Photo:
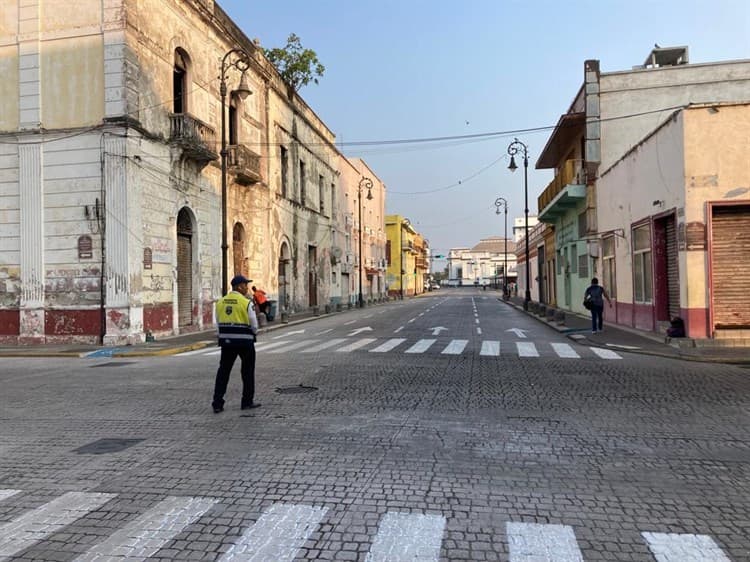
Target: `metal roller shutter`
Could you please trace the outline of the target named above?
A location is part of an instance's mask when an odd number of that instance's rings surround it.
[[[188,326],[193,323],[192,314],[192,227],[189,215],[182,210],[178,216],[177,227],[177,272],[178,322],[179,326]]]
[[[712,306],[714,329],[750,329],[750,299],[748,295],[750,284],[750,205],[714,207],[712,217]]]

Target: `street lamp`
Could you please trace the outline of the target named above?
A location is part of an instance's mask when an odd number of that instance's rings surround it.
[[[507,218],[508,208],[507,199],[500,197],[495,200],[496,214],[500,214],[501,206],[504,210],[505,219],[504,250],[504,258],[503,281],[503,299],[507,299]]]
[[[403,233],[404,227],[409,227],[411,221],[407,218],[404,218],[401,224],[401,230],[400,232],[401,246],[400,250],[401,256],[400,287],[401,295],[401,300],[403,300],[405,295],[404,286],[405,262],[404,257],[405,255],[403,239]]]
[[[372,200],[373,198],[371,190],[373,185],[372,180],[368,177],[362,177],[358,185],[358,191],[359,223],[359,285],[358,304],[359,308],[363,308],[364,306],[362,283],[362,272],[363,266],[362,255],[363,249],[362,240],[363,236],[362,213],[362,192],[366,187],[367,191],[366,200]]]
[[[227,212],[227,161],[226,120],[225,100],[227,92],[226,76],[228,69],[235,68],[241,72],[241,78],[237,89],[232,91],[232,94],[236,94],[240,99],[244,100],[252,93],[247,83],[246,72],[250,65],[250,56],[243,50],[238,47],[227,52],[222,59],[221,65],[220,82],[221,112],[221,189],[222,251],[222,294],[227,294],[228,269]]]
[[[526,286],[523,306],[524,310],[528,310],[530,299],[531,301],[530,280],[529,233],[528,216],[529,212],[528,203],[528,146],[516,138],[509,146],[507,151],[511,158],[508,168],[513,173],[518,167],[515,162],[514,156],[519,152],[523,153],[524,174],[525,226],[524,224],[525,238],[525,282]]]

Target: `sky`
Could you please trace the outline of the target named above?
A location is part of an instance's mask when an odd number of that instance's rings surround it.
[[[602,72],[626,70],[643,63],[656,43],[662,47],[688,45],[691,63],[750,58],[750,0],[459,0],[287,0],[280,2],[248,0],[218,0],[219,4],[251,39],[258,38],[264,48],[283,47],[290,32],[300,36],[303,47],[313,49],[327,69],[318,83],[301,88],[300,95],[333,132],[344,155],[363,158],[387,186],[386,212],[408,217],[417,230],[427,238],[434,254],[445,254],[452,247],[472,247],[483,238],[504,235],[503,215],[496,215],[495,199],[507,198],[509,238],[514,217],[524,217],[524,189],[522,168],[511,174],[507,149],[515,136],[529,147],[529,215],[537,214],[536,199],[554,176],[551,170],[535,170],[536,161],[551,131],[516,132],[523,129],[551,127],[565,113],[582,83],[584,60],[599,59]],[[429,139],[439,137],[455,138],[433,142],[388,143],[397,140]],[[473,138],[484,133],[506,133]]]

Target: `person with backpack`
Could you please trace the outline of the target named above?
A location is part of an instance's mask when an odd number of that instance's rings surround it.
[[[584,297],[584,306],[591,311],[592,323],[592,335],[603,330],[603,318],[604,300],[606,299],[611,309],[612,304],[609,296],[603,286],[599,285],[597,277],[591,279],[591,285],[586,289]]]

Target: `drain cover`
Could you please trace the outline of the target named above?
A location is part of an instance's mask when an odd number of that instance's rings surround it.
[[[91,368],[108,367],[118,367],[126,365],[134,364],[136,362],[130,361],[124,361],[118,362],[114,361],[112,362],[108,362],[95,365],[92,365]]]
[[[105,454],[119,452],[128,448],[144,440],[145,439],[104,438],[85,445],[73,451],[78,454]]]
[[[301,385],[286,387],[276,388],[275,391],[280,394],[297,394],[316,392],[319,388],[311,386],[306,386],[299,384]]]

